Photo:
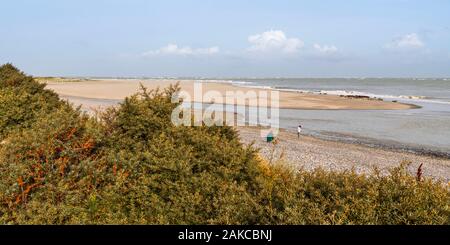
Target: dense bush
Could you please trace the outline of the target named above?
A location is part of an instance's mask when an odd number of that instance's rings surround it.
[[[409,174],[405,164],[391,170],[390,175],[381,175],[375,171],[371,176],[358,175],[353,172],[334,172],[324,171],[319,169],[311,172],[303,171],[292,173],[289,169],[282,166],[278,167],[266,167],[266,175],[271,177],[262,181],[268,186],[261,191],[264,206],[272,215],[270,220],[266,220],[262,223],[293,224],[449,224],[450,220],[449,204],[450,198],[448,188],[428,180],[419,182]]]
[[[293,170],[280,164],[269,164],[260,159],[256,150],[242,145],[234,129],[230,127],[175,127],[170,120],[172,110],[179,105],[171,103],[170,97],[179,90],[176,86],[160,91],[149,91],[145,90],[127,99],[116,108],[111,108],[96,118],[89,117],[63,102],[56,100],[57,96],[10,65],[1,67],[0,94],[3,101],[10,101],[8,106],[0,107],[1,119],[8,123],[0,124],[4,139],[0,147],[0,223],[15,224],[373,224],[449,224],[450,194],[447,186],[427,180],[418,182],[415,178],[408,175],[404,167],[400,167],[387,176],[376,175],[364,176],[349,172],[339,173],[318,170],[310,172]],[[28,111],[28,103],[11,103],[20,100],[21,93],[13,93],[8,89],[14,89],[35,97],[32,113]],[[18,111],[22,118],[11,120],[12,110]]]
[[[61,106],[68,106],[67,104],[59,100],[58,96],[53,92],[45,89],[45,85],[34,81],[32,77],[26,75],[10,64],[0,66],[0,141],[9,133],[14,130],[18,130],[30,127],[40,115],[46,114]]]

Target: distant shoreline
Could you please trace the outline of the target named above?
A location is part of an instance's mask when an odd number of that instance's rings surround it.
[[[164,88],[179,81],[181,89],[193,95],[194,80],[123,80],[119,79],[113,80],[72,80],[66,80],[56,81],[52,79],[38,79],[42,82],[47,84],[47,88],[51,89],[61,95],[95,99],[122,99],[139,91],[139,84],[141,83],[149,89]],[[411,104],[399,103],[372,99],[358,98],[350,98],[334,95],[329,95],[293,92],[289,91],[279,91],[280,97],[279,109],[286,109],[319,110],[403,110],[420,108],[419,106]],[[209,82],[202,82],[204,93],[211,90],[218,91],[223,94],[227,91],[241,91],[245,93],[252,91],[258,93],[262,91],[272,91],[272,89],[255,88],[243,87],[217,81],[211,81]],[[202,102],[195,99],[193,102]]]

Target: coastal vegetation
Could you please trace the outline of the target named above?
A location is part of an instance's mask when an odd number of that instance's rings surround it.
[[[280,163],[268,162],[259,156],[257,148],[241,144],[237,132],[231,127],[194,127],[174,126],[170,119],[173,109],[179,105],[171,102],[171,96],[180,89],[175,85],[163,90],[145,90],[127,98],[118,106],[91,116],[72,106],[43,85],[10,64],[0,66],[0,224],[450,224],[450,193],[448,184],[410,175],[403,164],[386,174],[359,175],[353,172],[335,172],[318,169],[313,171],[295,170]]]

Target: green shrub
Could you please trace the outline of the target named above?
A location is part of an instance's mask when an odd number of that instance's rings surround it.
[[[381,175],[376,171],[370,176],[359,175],[352,172],[331,172],[318,169],[310,172],[304,171],[293,173],[291,169],[282,166],[266,167],[265,175],[269,178],[261,178],[264,187],[261,192],[260,199],[271,218],[262,223],[291,224],[437,224],[450,224],[450,199],[449,186],[427,180],[419,182],[413,177],[408,174],[406,165],[403,164],[391,170],[389,175]]]
[[[8,134],[12,131],[19,130],[30,127],[40,115],[46,114],[61,106],[68,106],[67,104],[59,100],[58,96],[53,92],[45,89],[45,85],[37,82],[31,77],[26,75],[10,64],[0,66],[0,142]]]
[[[449,186],[429,180],[418,181],[407,173],[403,165],[386,175],[375,174],[368,176],[359,175],[351,172],[297,171],[279,164],[269,164],[261,158],[253,147],[242,146],[235,130],[230,127],[177,127],[172,124],[170,118],[172,111],[179,104],[172,104],[170,98],[178,89],[177,85],[161,91],[149,91],[145,90],[127,99],[116,108],[111,108],[96,118],[89,117],[83,113],[58,100],[56,96],[10,65],[1,67],[1,82],[0,97],[8,104],[1,106],[3,141],[0,145],[0,223],[7,224],[449,224],[450,197]]]
[[[11,64],[7,64],[0,66],[0,85],[2,88],[5,87],[15,87],[24,86],[22,85],[33,83],[33,78],[30,76],[25,75],[25,74]]]
[[[63,107],[50,114],[41,116],[30,128],[7,138],[8,143],[0,147],[0,201],[3,205],[0,209],[4,214],[2,218],[4,222],[43,223],[55,223],[76,222],[85,211],[84,206],[89,196],[103,181],[103,167],[101,148],[101,135],[97,130],[92,120],[69,107]],[[47,212],[55,212],[53,215]]]
[[[170,118],[172,111],[177,105],[170,102],[171,95],[178,90],[176,86],[162,91],[143,92],[128,99],[115,111],[108,114],[107,130],[110,134],[108,159],[127,178],[121,177],[121,185],[108,186],[107,197],[98,205],[107,209],[114,207],[114,213],[108,213],[108,219],[117,222],[157,223],[172,224],[180,223],[187,224],[212,223],[249,223],[249,217],[256,205],[247,191],[252,184],[251,179],[253,175],[249,166],[256,168],[257,162],[254,157],[254,150],[242,147],[237,138],[229,140],[222,130],[203,127],[176,127],[172,125]],[[128,193],[123,195],[117,193]]]

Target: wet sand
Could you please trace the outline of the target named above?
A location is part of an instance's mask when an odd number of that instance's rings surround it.
[[[191,80],[125,80],[100,79],[98,80],[90,80],[72,81],[64,82],[51,80],[47,81],[41,80],[42,82],[46,82],[48,88],[53,90],[62,96],[66,96],[97,99],[106,99],[121,100],[139,91],[141,83],[149,89],[164,88],[179,81],[182,90],[187,92],[192,96],[191,101],[196,102],[202,102],[202,96],[194,97],[194,85],[195,81]],[[413,105],[376,100],[348,98],[332,95],[323,95],[282,91],[278,93],[280,97],[278,107],[284,109],[303,109],[326,110],[399,110],[417,108]],[[226,104],[226,91],[240,91],[247,93],[252,91],[258,94],[261,92],[270,92],[271,90],[267,89],[240,87],[225,83],[215,82],[202,82],[202,94],[212,91],[217,91],[223,95],[223,100]],[[238,101],[237,105],[243,105],[244,103]],[[247,98],[255,98],[253,95]]]

